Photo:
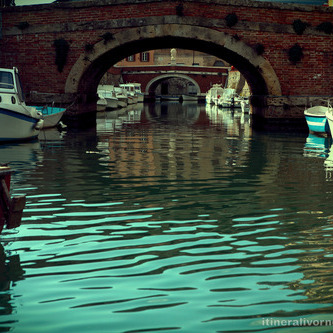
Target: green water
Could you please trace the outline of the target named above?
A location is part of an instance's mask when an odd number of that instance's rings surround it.
[[[333,332],[333,178],[330,154],[331,140],[302,134],[257,133],[252,130],[250,119],[241,113],[195,105],[163,104],[142,106],[126,112],[99,114],[96,127],[82,132],[49,130],[41,134],[38,142],[0,146],[0,161],[9,163],[15,171],[12,181],[12,194],[27,194],[27,202],[20,228],[4,231],[0,237],[0,332],[30,333],[151,332]],[[305,323],[314,325],[301,328]]]

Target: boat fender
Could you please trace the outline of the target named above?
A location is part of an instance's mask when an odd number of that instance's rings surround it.
[[[44,121],[45,120],[41,119],[36,123],[35,128],[35,129],[39,130],[43,128],[43,125]]]

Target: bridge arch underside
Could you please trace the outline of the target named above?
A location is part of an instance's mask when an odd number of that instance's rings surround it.
[[[162,74],[164,75],[160,75],[153,79],[149,82],[148,83],[145,90],[145,94],[150,96],[154,96],[155,94],[156,88],[162,83],[167,80],[174,78],[178,78],[189,82],[193,84],[198,95],[202,94],[201,93],[201,90],[199,85],[195,80],[190,77],[186,75],[180,74]]]
[[[156,49],[163,49],[176,48],[187,49],[206,53],[217,57],[229,63],[239,70],[246,80],[250,88],[252,96],[281,95],[281,89],[279,81],[270,63],[264,58],[258,55],[252,48],[242,41],[237,40],[233,37],[222,32],[200,27],[188,27],[181,25],[174,25],[166,27],[161,26],[133,28],[120,32],[114,35],[112,40],[107,42],[102,41],[95,44],[92,52],[82,54],[71,70],[67,79],[65,90],[68,93],[87,96],[95,96],[98,85],[101,79],[108,69],[121,60],[133,54]]]

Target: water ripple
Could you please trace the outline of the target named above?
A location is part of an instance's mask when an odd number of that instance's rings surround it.
[[[290,327],[270,325],[273,319],[332,319],[332,252],[333,217],[331,184],[325,177],[322,156],[303,154],[305,138],[297,136],[268,135],[251,133],[247,122],[235,113],[220,111],[215,114],[199,113],[203,124],[187,120],[184,126],[177,115],[170,124],[146,110],[141,114],[143,123],[123,121],[120,127],[110,129],[111,119],[98,119],[106,129],[95,132],[67,133],[57,144],[43,140],[43,151],[27,146],[29,163],[15,159],[18,171],[13,180],[15,194],[28,193],[21,228],[3,231],[0,255],[0,330],[21,333],[41,331],[50,333],[71,332],[147,332],[151,331],[228,332],[289,331]],[[331,327],[311,327],[311,332],[329,332]]]

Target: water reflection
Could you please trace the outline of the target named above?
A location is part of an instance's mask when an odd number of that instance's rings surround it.
[[[13,312],[12,301],[10,294],[3,292],[15,287],[15,282],[21,280],[23,276],[24,272],[20,265],[20,259],[18,255],[12,254],[6,254],[4,248],[0,243],[0,319],[2,315],[8,315]],[[4,327],[4,331],[9,331],[11,327]]]
[[[0,159],[1,163],[13,165],[16,168],[23,164],[28,163],[33,165],[41,159],[39,154],[40,150],[40,142],[35,141],[33,142],[24,143],[2,144],[0,146]]]
[[[109,161],[110,173],[115,169],[122,178],[131,177],[156,176],[174,179],[208,178],[226,172],[225,165],[236,166],[246,165],[249,140],[249,122],[245,121],[242,114],[237,115],[227,110],[219,112],[219,117],[212,117],[213,112],[207,113],[201,105],[195,104],[188,104],[184,107],[179,103],[160,103],[155,109],[153,105],[146,105],[143,111],[136,110],[134,114],[128,113],[129,118],[119,117],[110,119],[108,114],[98,122],[97,133],[108,134],[124,129],[116,135],[104,137],[98,145],[98,149],[104,149],[108,156],[103,156],[103,162]],[[208,131],[219,132],[223,128],[227,133],[228,137],[207,135]],[[146,124],[140,132],[132,128],[139,123]],[[159,126],[165,122],[172,131],[164,131]],[[232,138],[237,138],[231,148],[230,145]],[[118,127],[114,126],[118,120]],[[157,131],[159,135],[154,135]]]
[[[330,137],[326,137],[315,135],[317,134],[310,133],[307,138],[306,141],[304,149],[304,156],[313,157],[317,157],[326,158],[328,155],[328,151],[332,143],[332,139]]]
[[[193,124],[197,122],[200,114],[200,104],[193,102],[182,103],[176,102],[163,102],[155,104],[147,104],[144,109],[145,115],[149,121],[153,121],[175,125],[179,124],[184,126]]]
[[[333,230],[332,183],[327,181],[323,167],[330,144],[299,136],[273,135],[253,132],[248,114],[199,105],[162,104],[138,108],[98,114],[96,129],[80,132],[44,133],[37,146],[17,145],[26,152],[20,157],[10,151],[18,146],[4,147],[1,157],[13,160],[19,172],[14,175],[14,191],[27,191],[27,202],[21,227],[16,230],[5,230],[1,236],[2,245],[9,254],[0,264],[1,272],[7,275],[9,256],[18,255],[22,272],[3,282],[0,328],[24,333],[40,331],[55,332],[140,332],[159,331],[210,332],[279,331],[279,327],[270,327],[263,318],[296,319],[330,319],[332,311]],[[332,327],[311,327],[311,332],[329,332]],[[16,282],[10,288],[8,280]],[[307,328],[292,328],[297,332]]]

